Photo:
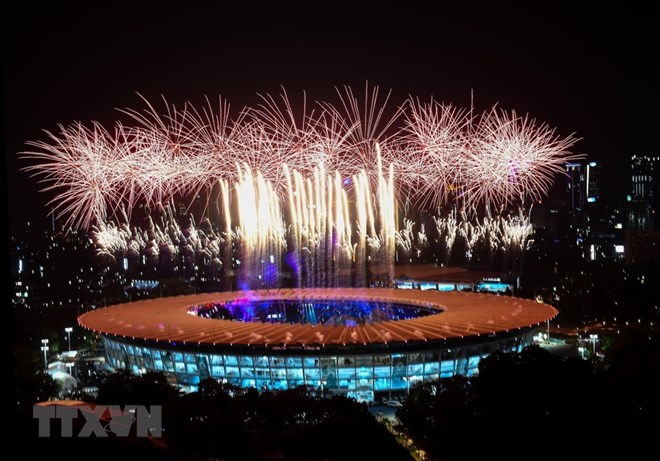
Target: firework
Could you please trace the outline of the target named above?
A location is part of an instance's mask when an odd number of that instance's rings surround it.
[[[412,98],[388,112],[390,93],[382,98],[377,87],[366,87],[362,102],[351,88],[337,89],[339,105],[321,101],[309,105],[305,93],[300,104],[294,104],[284,89],[278,97],[265,94],[257,107],[244,109],[232,118],[229,104],[221,98],[216,109],[209,101],[200,111],[188,102],[179,108],[166,102],[162,111],[144,99],[144,110],[121,109],[133,124],[116,123],[111,130],[93,122],[89,128],[80,123],[59,127],[59,132],[46,132],[47,140],[27,143],[34,149],[20,154],[33,163],[25,168],[45,185],[42,190],[55,194],[50,203],[57,218],[64,218],[66,227],[87,228],[132,212],[138,204],[157,210],[174,197],[206,197],[209,203],[221,195],[217,189],[241,182],[246,169],[269,184],[276,196],[285,198],[290,182],[287,171],[297,171],[306,179],[318,174],[317,167],[340,181],[350,202],[359,194],[369,194],[374,206],[390,207],[378,194],[390,195],[397,189],[400,203],[407,199],[420,208],[436,210],[445,204],[471,214],[482,208],[489,217],[495,209],[521,206],[544,195],[567,161],[579,158],[568,150],[578,141],[572,135],[562,139],[551,127],[494,107],[483,114],[431,101],[426,103]],[[379,236],[365,227],[369,221],[363,213],[356,223],[347,220],[375,244],[392,251],[396,232]],[[396,228],[397,207],[379,209],[380,219],[388,221],[384,229]],[[354,184],[366,178],[370,186]]]
[[[465,158],[466,164],[465,171],[469,173],[471,181],[466,181],[466,199],[469,205],[485,202],[486,206],[508,204],[515,200],[538,199],[546,193],[556,175],[563,172],[566,162],[577,157],[567,150],[577,141],[571,136],[562,139],[546,124],[537,125],[534,120],[516,115],[515,111],[509,112],[494,108],[482,116],[473,143],[472,149]]]
[[[418,206],[436,209],[451,200],[460,197],[469,174],[465,169],[465,157],[471,146],[470,136],[472,119],[469,111],[431,101],[430,103],[422,103],[418,100],[410,98],[408,102],[401,155],[394,159],[398,177],[414,197]]]

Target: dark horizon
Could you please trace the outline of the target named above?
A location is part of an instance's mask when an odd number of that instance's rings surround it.
[[[75,4],[48,6],[35,12],[19,5],[16,14],[6,16],[3,80],[4,129],[10,223],[13,229],[20,229],[27,218],[44,227],[50,223],[45,194],[37,192],[41,185],[19,169],[24,165],[16,153],[27,149],[26,142],[46,140],[43,130],[57,131],[58,124],[99,122],[107,127],[124,118],[117,108],[144,108],[138,93],[154,104],[162,103],[161,96],[178,107],[189,101],[199,108],[207,95],[213,102],[220,95],[231,104],[233,115],[245,106],[259,103],[259,93],[278,95],[283,87],[294,100],[305,91],[309,100],[336,101],[335,87],[350,86],[355,90],[378,85],[383,95],[391,89],[390,108],[411,96],[438,101],[482,111],[495,105],[524,114],[555,129],[560,138],[574,134],[580,140],[571,151],[602,163],[604,199],[623,199],[628,190],[630,155],[658,155],[660,145],[656,133],[660,124],[656,39],[650,12],[628,6],[611,12],[563,6],[543,11],[489,7],[473,11],[434,7],[401,8],[385,4],[372,8],[357,6],[347,10],[327,9],[323,11],[265,5],[245,8],[213,6],[184,7],[171,3],[154,6],[113,4],[91,11]]]

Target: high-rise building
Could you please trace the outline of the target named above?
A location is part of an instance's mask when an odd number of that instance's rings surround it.
[[[566,183],[566,191],[569,199],[568,203],[570,210],[581,210],[585,202],[584,196],[585,190],[585,184],[584,186],[585,179],[583,173],[583,167],[581,163],[566,163],[566,170],[567,174]]]
[[[619,205],[615,207],[601,201],[601,163],[595,161],[573,162],[565,164],[566,178],[564,195],[548,202],[550,207],[544,223],[547,227],[549,237],[554,238],[562,238],[574,241],[584,257],[591,260],[602,259],[621,259],[623,255],[623,230],[622,219],[619,215],[622,209]]]
[[[585,186],[585,195],[587,203],[592,203],[597,202],[600,196],[600,166],[597,162],[593,161],[586,164],[586,177],[584,182]]]
[[[631,190],[628,196],[628,227],[631,229],[646,230],[653,229],[655,225],[660,223],[655,223],[655,215],[658,208],[658,201],[660,197],[660,156],[643,156],[633,155],[631,158]]]
[[[652,200],[658,192],[658,175],[660,172],[659,167],[660,157],[656,156],[641,156],[633,155],[631,158],[631,186],[632,184],[631,197],[634,200]]]
[[[627,206],[628,224],[625,234],[625,259],[628,264],[638,264],[650,261],[660,261],[660,220],[655,217],[658,209],[660,194],[660,156],[638,155],[632,155],[631,160],[630,192],[627,198]]]

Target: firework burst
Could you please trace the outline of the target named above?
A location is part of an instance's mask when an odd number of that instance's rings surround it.
[[[465,171],[469,172],[469,180],[465,182],[467,204],[473,206],[481,202],[487,205],[505,205],[517,200],[537,199],[544,195],[551,185],[555,176],[563,172],[566,162],[579,157],[571,154],[568,149],[577,141],[571,136],[562,139],[546,124],[537,125],[533,118],[517,116],[515,111],[509,112],[494,108],[481,117],[471,151],[465,157]]]
[[[116,123],[110,131],[96,122],[87,127],[80,123],[59,127],[59,133],[47,132],[47,140],[27,143],[33,150],[20,154],[33,162],[26,169],[44,184],[43,190],[56,194],[50,203],[57,218],[64,218],[66,227],[87,228],[130,211],[139,204],[157,210],[174,197],[210,196],[217,184],[237,184],[246,168],[269,183],[281,198],[287,193],[287,168],[310,178],[319,166],[333,177],[338,174],[350,197],[359,192],[353,184],[356,177],[367,177],[371,191],[382,190],[382,171],[389,168],[392,184],[386,186],[419,207],[437,209],[445,204],[470,213],[482,208],[490,215],[492,209],[520,205],[543,196],[566,162],[580,157],[568,151],[578,140],[571,135],[562,139],[551,127],[496,107],[480,115],[452,106],[410,98],[392,111],[387,111],[391,93],[381,97],[378,87],[370,88],[366,85],[362,101],[350,87],[337,90],[339,105],[321,101],[309,104],[305,93],[300,104],[294,104],[284,89],[279,96],[261,95],[262,103],[253,108],[247,107],[232,119],[229,104],[221,98],[216,108],[209,101],[200,111],[189,103],[176,107],[167,103],[161,111],[142,97],[146,106],[143,110],[121,109],[133,124]],[[388,219],[394,219],[395,211],[387,210]],[[387,236],[390,247],[395,237]]]

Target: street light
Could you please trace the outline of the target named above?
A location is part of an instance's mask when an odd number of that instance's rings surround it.
[[[583,359],[585,358],[584,354],[585,352],[585,348],[583,346],[579,346],[578,349],[579,353],[580,352],[582,360]]]
[[[48,342],[49,344],[49,340],[47,339],[41,339],[42,344],[41,349],[43,351],[44,359],[44,365],[46,369],[48,367],[47,360],[47,353],[49,349]]]
[[[592,343],[593,348],[593,352],[594,356],[596,352],[595,349],[595,345],[598,339],[598,335],[596,334],[590,334],[590,339]]]
[[[67,332],[68,340],[68,350],[71,351],[71,343],[70,339],[71,337],[71,333],[73,329],[72,327],[66,327],[65,330],[66,334]]]

